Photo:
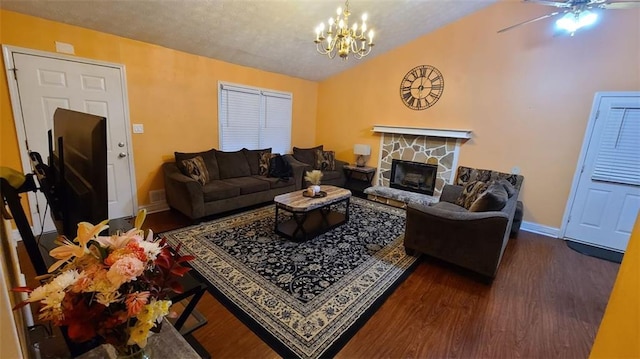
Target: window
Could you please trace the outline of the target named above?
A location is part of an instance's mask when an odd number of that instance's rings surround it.
[[[219,88],[219,142],[221,151],[234,151],[244,148],[253,149],[272,148],[272,153],[286,153],[290,151],[291,141],[292,94],[237,85],[220,83]]]

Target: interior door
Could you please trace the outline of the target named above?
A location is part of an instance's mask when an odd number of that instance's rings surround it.
[[[121,68],[70,60],[17,52],[13,52],[12,56],[22,115],[22,119],[16,119],[16,126],[23,126],[26,138],[26,144],[21,144],[21,151],[35,151],[40,153],[45,160],[48,155],[48,142],[47,131],[53,127],[53,114],[58,107],[107,117],[107,130],[108,152],[107,156],[108,180],[109,218],[116,218],[133,216],[135,211],[133,167],[130,161],[130,147],[127,131]],[[55,230],[49,214],[45,215],[46,199],[39,191],[36,195],[29,195],[34,228],[38,232],[40,223],[44,223],[44,232]]]
[[[578,169],[578,181],[567,219],[565,238],[607,249],[624,252],[640,207],[640,93],[608,95],[604,93],[596,95],[589,126],[583,147],[584,161]]]

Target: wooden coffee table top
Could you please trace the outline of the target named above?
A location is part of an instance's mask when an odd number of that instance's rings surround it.
[[[321,185],[321,191],[327,192],[327,196],[314,198],[303,196],[304,189],[276,196],[274,200],[277,206],[288,210],[292,212],[307,212],[345,199],[351,197],[351,191],[339,187],[327,185]]]

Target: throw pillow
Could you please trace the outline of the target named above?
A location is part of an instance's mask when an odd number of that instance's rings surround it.
[[[324,151],[319,149],[315,151],[315,162],[314,169],[318,170],[327,171],[335,171],[335,151]]]
[[[469,209],[473,203],[478,197],[487,187],[487,183],[480,181],[469,181],[464,187],[461,194],[456,200],[456,204],[465,208],[465,209]]]
[[[502,210],[508,201],[508,193],[503,184],[496,182],[492,182],[484,192],[478,196],[469,208],[469,211],[473,212],[496,211]]]
[[[271,153],[271,149],[269,149],[269,150],[261,152],[259,158],[259,175],[267,177],[269,173],[269,167],[270,159],[276,155]]]
[[[255,150],[251,150],[244,148],[242,150],[245,155],[250,168],[251,174],[254,175],[260,175],[260,157],[263,152],[267,152],[271,153],[272,148],[259,149]]]
[[[209,176],[209,180],[214,180],[219,179],[219,173],[218,164],[215,155],[215,149],[209,149],[211,150],[200,152],[188,153],[178,152],[174,152],[175,158],[175,163],[182,173],[186,174],[186,168],[182,165],[182,161],[193,158],[197,156],[201,156],[206,166]]]
[[[204,161],[201,156],[197,156],[190,159],[183,160],[181,164],[186,169],[184,174],[192,178],[197,181],[202,185],[205,185],[209,180],[209,175]]]
[[[293,147],[293,156],[295,159],[308,165],[314,167],[315,163],[315,150],[323,150],[323,145],[322,145],[311,148],[301,148]]]

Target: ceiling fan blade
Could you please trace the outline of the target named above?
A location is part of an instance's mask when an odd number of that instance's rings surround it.
[[[613,9],[628,9],[638,7],[640,7],[640,2],[638,1],[627,1],[625,2],[618,2],[606,3],[598,5],[599,8],[608,9],[606,10]]]
[[[525,2],[538,4],[541,5],[557,7],[562,8],[570,8],[572,7],[572,3],[571,1],[567,2],[560,2],[541,0],[524,0]]]
[[[516,27],[532,23],[541,20],[555,16],[562,13],[563,13],[567,12],[565,11],[561,12],[555,12],[545,15],[529,20],[519,23],[497,31],[497,33],[501,33],[512,29]]]

